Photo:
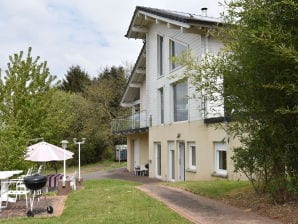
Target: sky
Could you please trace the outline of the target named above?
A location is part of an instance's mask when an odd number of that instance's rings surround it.
[[[0,0],[0,67],[2,71],[6,70],[9,56],[22,50],[26,52],[30,45],[32,48],[32,53],[33,57],[40,56],[40,61],[47,61],[51,73],[57,76],[57,79],[62,79],[72,65],[78,65],[92,77],[96,76],[103,69],[108,66],[123,66],[126,64],[133,64],[136,60],[142,45],[142,41],[123,37],[126,33],[136,6],[141,6],[172,10],[181,12],[192,13],[200,15],[202,7],[208,7],[208,16],[219,17],[223,9],[219,4],[220,0],[83,0]]]

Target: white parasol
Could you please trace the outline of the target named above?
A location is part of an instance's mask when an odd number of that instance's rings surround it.
[[[72,152],[46,142],[42,141],[42,142],[37,143],[28,147],[27,148],[27,152],[25,156],[25,160],[35,161],[37,162],[58,161],[64,161],[63,165],[64,169],[63,184],[65,184],[66,172],[66,160],[73,158],[73,153]]]
[[[27,147],[27,152],[25,156],[25,160],[40,162],[55,161],[60,161],[67,160],[73,158],[73,153],[60,147],[54,145],[43,141]]]

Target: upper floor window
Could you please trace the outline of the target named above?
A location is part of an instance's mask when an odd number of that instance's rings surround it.
[[[163,88],[161,88],[159,89],[160,105],[160,123],[163,124],[164,122],[164,93]]]
[[[157,64],[158,68],[157,66],[158,75],[161,76],[163,75],[163,44],[164,40],[163,42],[163,37],[159,35],[157,35]]]
[[[188,120],[188,88],[187,81],[183,81],[185,82],[180,82],[173,85],[173,94],[174,100],[173,98],[174,106],[174,121],[183,121]]]
[[[184,45],[178,42],[172,40],[171,39],[169,43],[170,45],[170,70],[174,70],[175,68],[179,67],[179,64],[176,63],[172,61],[173,56],[174,57],[177,57],[182,54],[182,53],[187,51],[187,46]]]

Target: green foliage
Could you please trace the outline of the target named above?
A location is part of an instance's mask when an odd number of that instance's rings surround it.
[[[0,137],[1,146],[0,155],[1,162],[0,167],[1,170],[8,169],[25,169],[29,162],[24,162],[24,153],[28,144],[30,139],[42,137],[51,142],[56,142],[61,141],[60,136],[68,126],[70,119],[65,113],[64,106],[65,101],[61,101],[59,94],[52,86],[55,77],[51,75],[46,62],[39,62],[39,57],[34,59],[31,55],[31,48],[29,48],[25,58],[23,51],[18,54],[9,57],[9,62],[5,72],[5,76],[0,78],[0,112],[1,116]]]
[[[84,137],[88,139],[85,144],[80,146],[82,150],[81,157],[81,164],[93,163],[103,159],[111,159],[114,153],[114,147],[118,142],[123,143],[123,139],[116,136],[112,135],[110,127],[111,120],[115,117],[119,116],[123,113],[124,109],[120,108],[119,103],[126,84],[126,80],[123,67],[111,67],[103,70],[97,77],[92,80],[90,84],[86,84],[82,86],[83,92],[81,93],[75,93],[68,99],[69,109],[69,114],[73,114],[73,118],[69,130],[64,133],[65,138],[69,138],[70,143],[73,137],[80,139]],[[72,151],[77,152],[77,148],[78,146],[74,144],[69,144],[68,148]],[[74,160],[70,161],[70,162],[77,165],[77,153],[76,153]]]
[[[121,116],[125,110],[119,106],[119,103],[123,92],[126,85],[126,80],[123,67],[112,67],[106,69],[98,75],[98,77],[93,80],[91,84],[84,93],[85,98],[90,102],[90,115],[86,123],[86,128],[82,132],[86,136],[88,136],[88,140],[92,143],[95,150],[97,159],[110,159],[103,156],[110,156],[111,149],[114,150],[114,146],[123,140],[118,137],[113,135],[110,128],[111,120],[116,117]]]
[[[228,13],[224,18],[226,22],[212,33],[223,42],[225,48],[217,55],[211,55],[198,60],[189,54],[186,55],[186,72],[196,85],[197,90],[205,94],[210,98],[221,95],[224,97],[224,101],[217,101],[224,104],[226,115],[230,116],[234,122],[229,124],[228,131],[231,135],[236,136],[241,140],[242,146],[235,150],[234,160],[236,171],[241,171],[246,174],[258,192],[270,192],[276,201],[282,202],[297,194],[298,187],[297,182],[298,175],[297,118],[298,111],[297,100],[298,63],[297,50],[298,44],[297,25],[298,5],[296,1],[290,0],[277,1],[261,0],[239,0],[228,3]]]
[[[73,92],[75,93],[79,92],[83,92],[85,88],[89,85],[91,81],[87,73],[81,69],[81,67],[77,65],[78,66],[71,66],[67,72],[65,79],[63,79],[62,84],[58,87],[65,91]]]

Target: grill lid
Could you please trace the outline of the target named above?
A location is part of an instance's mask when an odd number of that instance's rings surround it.
[[[45,185],[47,181],[47,177],[43,175],[37,174],[33,174],[35,175],[29,176],[24,177],[24,183],[27,188],[31,190],[38,190],[45,186]]]

